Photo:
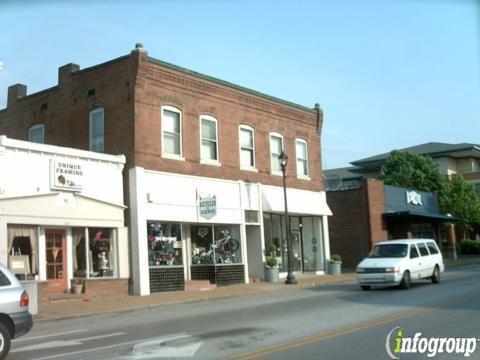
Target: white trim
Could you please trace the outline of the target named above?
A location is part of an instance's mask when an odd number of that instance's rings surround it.
[[[297,176],[298,179],[309,180],[311,180],[310,176],[310,168],[309,170],[310,165],[309,158],[308,149],[308,145],[307,141],[301,138],[296,138],[295,141],[295,160]],[[299,160],[297,149],[297,141],[298,143],[302,143],[305,145],[305,149],[306,159],[302,159],[302,160],[306,160],[307,164],[307,173],[306,175],[302,174],[299,174],[298,163],[298,158]]]
[[[181,109],[171,106],[166,105],[161,107],[161,135],[162,153],[162,157],[184,161],[183,155],[182,122],[182,113]],[[166,153],[164,147],[165,142],[164,139],[164,110],[173,112],[178,113],[179,117],[179,146],[180,154],[176,154]]]
[[[251,126],[242,124],[240,125],[239,126],[239,159],[240,169],[243,170],[257,172],[256,165],[256,158],[255,133],[255,129]],[[252,141],[253,149],[252,147],[253,155],[253,166],[246,166],[242,165],[241,158],[242,147],[241,140],[241,133],[242,129],[244,130],[251,131],[252,135]]]
[[[281,151],[284,151],[284,139],[283,135],[277,132],[270,132],[269,135],[269,147],[270,167],[271,173],[272,175],[283,176],[283,174],[281,171],[273,169],[272,154],[273,156],[272,142],[272,138],[276,138],[280,139],[281,143]]]
[[[45,125],[42,123],[38,123],[33,125],[28,128],[28,136],[29,142],[33,142],[41,144],[44,144],[45,140]],[[40,142],[34,141],[32,140],[31,131],[37,130],[40,129],[41,127],[42,133],[42,141]]]
[[[105,109],[102,107],[97,107],[89,112],[89,149],[90,151],[104,153],[105,151]],[[94,114],[100,113],[100,111],[103,115],[103,119],[102,117],[103,125],[102,133],[103,137],[102,142],[102,147],[101,151],[96,151],[92,149],[92,119]]]
[[[199,130],[200,138],[200,163],[208,165],[215,165],[220,166],[219,157],[219,146],[218,125],[218,121],[215,117],[208,115],[200,115],[199,118],[199,122],[200,132]],[[212,160],[213,159],[205,159],[204,160],[202,151],[203,147],[203,143],[202,120],[204,119],[215,123],[215,137],[216,155],[216,159]]]

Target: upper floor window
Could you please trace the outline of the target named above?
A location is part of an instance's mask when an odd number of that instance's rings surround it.
[[[283,150],[283,136],[277,133],[271,133],[270,136],[270,143],[271,165],[271,169],[272,173],[277,174],[282,174],[281,161],[279,157]]]
[[[301,139],[296,139],[296,154],[297,176],[299,177],[303,177],[305,178],[309,176],[308,152],[308,148],[307,143],[305,140]]]
[[[90,114],[90,149],[91,151],[103,153],[104,151],[104,108],[98,108],[91,111]]]
[[[201,134],[201,158],[202,162],[213,163],[218,163],[219,159],[218,154],[218,132],[217,125],[218,123],[216,119],[210,116],[206,115],[200,116]]]
[[[169,106],[163,106],[162,109],[162,154],[166,156],[171,156],[179,158],[182,156],[181,127],[181,111],[176,108]]]
[[[251,126],[241,125],[240,128],[240,164],[241,168],[247,169],[251,169],[255,168],[255,147],[254,130]]]
[[[44,142],[44,124],[35,124],[29,128],[28,136],[30,142],[40,143],[43,144]]]

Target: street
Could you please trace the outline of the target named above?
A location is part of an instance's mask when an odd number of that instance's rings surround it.
[[[451,270],[443,274],[441,283],[435,286],[428,281],[414,283],[410,290],[383,288],[364,292],[355,284],[343,284],[281,292],[270,295],[261,295],[203,302],[173,305],[114,314],[36,323],[29,334],[14,341],[9,359],[153,359],[176,358],[215,359],[221,358],[304,359],[388,359],[385,342],[388,333],[397,326],[403,328],[409,337],[420,331],[424,337],[453,337],[480,338],[480,265],[473,265]],[[400,354],[400,358],[427,358],[426,354]],[[437,358],[465,358],[462,354],[458,355],[442,353]],[[468,357],[480,360],[480,348]]]

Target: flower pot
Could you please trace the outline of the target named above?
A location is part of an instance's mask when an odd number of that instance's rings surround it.
[[[75,294],[81,294],[83,289],[83,284],[73,284],[72,287],[72,292]]]
[[[336,262],[329,262],[328,265],[328,273],[332,275],[340,275],[341,273],[341,265],[343,264]]]
[[[272,268],[266,267],[265,270],[265,281],[275,283],[279,281],[279,272],[278,268]]]

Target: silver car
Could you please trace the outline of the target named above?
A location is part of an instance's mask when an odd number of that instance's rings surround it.
[[[0,360],[5,359],[10,349],[11,340],[28,332],[33,327],[32,316],[28,311],[29,299],[28,294],[14,275],[4,266],[0,262]]]

